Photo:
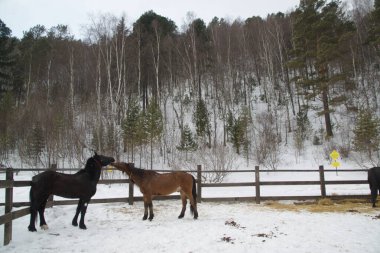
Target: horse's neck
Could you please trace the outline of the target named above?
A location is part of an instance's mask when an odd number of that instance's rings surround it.
[[[137,174],[131,174],[130,179],[134,181],[133,182],[138,186],[141,187],[143,180],[143,175],[139,174],[135,173]]]
[[[94,170],[90,171],[88,170],[86,171],[89,175],[92,181],[94,181],[98,182],[100,178],[101,173],[101,169],[97,169],[99,170]]]
[[[142,186],[144,180],[146,180],[148,175],[146,174],[151,172],[141,169],[135,169],[131,171],[131,178],[135,183],[137,185],[140,187]]]

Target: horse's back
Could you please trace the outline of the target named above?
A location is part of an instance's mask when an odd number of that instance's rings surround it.
[[[58,173],[56,172],[51,170],[47,170],[32,177],[32,183],[38,183],[43,181],[48,180],[53,177],[54,177],[55,173]]]
[[[94,195],[96,191],[96,183],[92,182],[88,174],[79,170],[76,174],[66,174],[48,170],[36,175],[32,179],[32,188],[38,191],[43,192],[50,195],[51,194],[67,198],[80,198],[84,196]]]
[[[150,188],[150,192],[154,195],[167,195],[176,192],[184,190],[185,191],[191,191],[192,187],[192,176],[186,172],[174,171],[176,172],[164,173],[162,174],[158,173],[153,176],[147,181],[144,189]]]

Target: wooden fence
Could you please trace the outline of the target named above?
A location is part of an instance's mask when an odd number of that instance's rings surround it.
[[[309,200],[322,198],[341,199],[369,199],[370,195],[326,195],[326,185],[368,184],[367,180],[345,180],[325,181],[325,172],[335,172],[335,170],[324,170],[324,166],[320,166],[318,170],[260,170],[258,165],[254,170],[222,171],[217,172],[234,173],[254,173],[254,178],[252,175],[252,182],[238,183],[202,183],[202,173],[217,173],[214,171],[204,171],[199,164],[196,171],[186,171],[197,176],[197,199],[198,203],[205,201],[250,201],[258,204],[262,201],[271,200]],[[29,169],[13,169],[9,168],[5,170],[6,176],[6,180],[0,180],[0,189],[5,188],[5,203],[0,203],[0,206],[5,206],[5,214],[0,217],[0,225],[4,225],[4,245],[8,245],[12,238],[12,221],[29,214],[29,202],[13,202],[13,187],[26,187],[30,186],[31,181],[14,181],[14,172],[27,171],[37,171]],[[294,186],[297,185],[320,185],[320,196],[261,196],[260,192],[261,186]],[[228,197],[206,198],[202,197],[202,189],[206,187],[255,187],[255,194],[249,197]],[[260,181],[260,175],[263,172],[279,173],[288,172],[310,172],[319,173],[319,180],[315,181]],[[133,205],[133,201],[141,201],[143,197],[134,196],[134,184],[128,179],[109,179],[105,180],[100,180],[98,184],[129,184],[128,197],[114,198],[92,199],[90,204],[97,203],[107,203],[124,202]],[[58,205],[76,205],[79,200],[66,200],[56,201],[51,197],[48,202],[47,206]],[[169,196],[158,196],[154,199],[179,199],[178,195],[171,195]],[[345,173],[351,172],[367,171],[365,170],[346,170]],[[15,207],[25,207],[16,211],[11,211]],[[56,166],[53,166],[49,169],[56,169]],[[62,171],[66,171],[71,169],[63,169]],[[161,173],[166,171],[157,171]],[[45,168],[38,171],[46,170]]]

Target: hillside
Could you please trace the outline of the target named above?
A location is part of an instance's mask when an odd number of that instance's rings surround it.
[[[216,17],[208,24],[193,15],[189,15],[181,28],[171,20],[152,11],[146,12],[129,27],[124,18],[100,14],[89,21],[86,40],[78,40],[70,34],[67,26],[59,25],[49,28],[38,25],[31,28],[20,40],[11,36],[11,30],[2,22],[1,56],[3,60],[0,95],[0,162],[6,166],[21,167],[47,167],[55,162],[60,167],[80,167],[93,150],[113,156],[120,160],[132,161],[144,168],[165,168],[169,169],[194,168],[198,163],[209,169],[231,169],[257,165],[272,169],[295,167],[302,161],[308,160],[310,165],[326,163],[332,150],[338,150],[347,165],[366,168],[379,164],[380,131],[379,127],[380,103],[378,32],[378,4],[371,7],[357,2],[349,12],[340,1],[302,1],[293,12],[269,14],[264,18],[254,16],[245,20],[228,20]]]

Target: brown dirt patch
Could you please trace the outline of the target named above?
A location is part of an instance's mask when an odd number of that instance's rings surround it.
[[[301,202],[287,203],[275,201],[268,201],[264,202],[264,205],[269,208],[281,211],[295,211],[293,212],[306,211],[319,213],[322,212],[337,212],[342,213],[346,212],[355,213],[374,213],[380,209],[372,208],[371,204],[367,201],[358,199],[342,200],[332,200],[327,198],[325,199],[321,199],[317,201],[307,201]]]

